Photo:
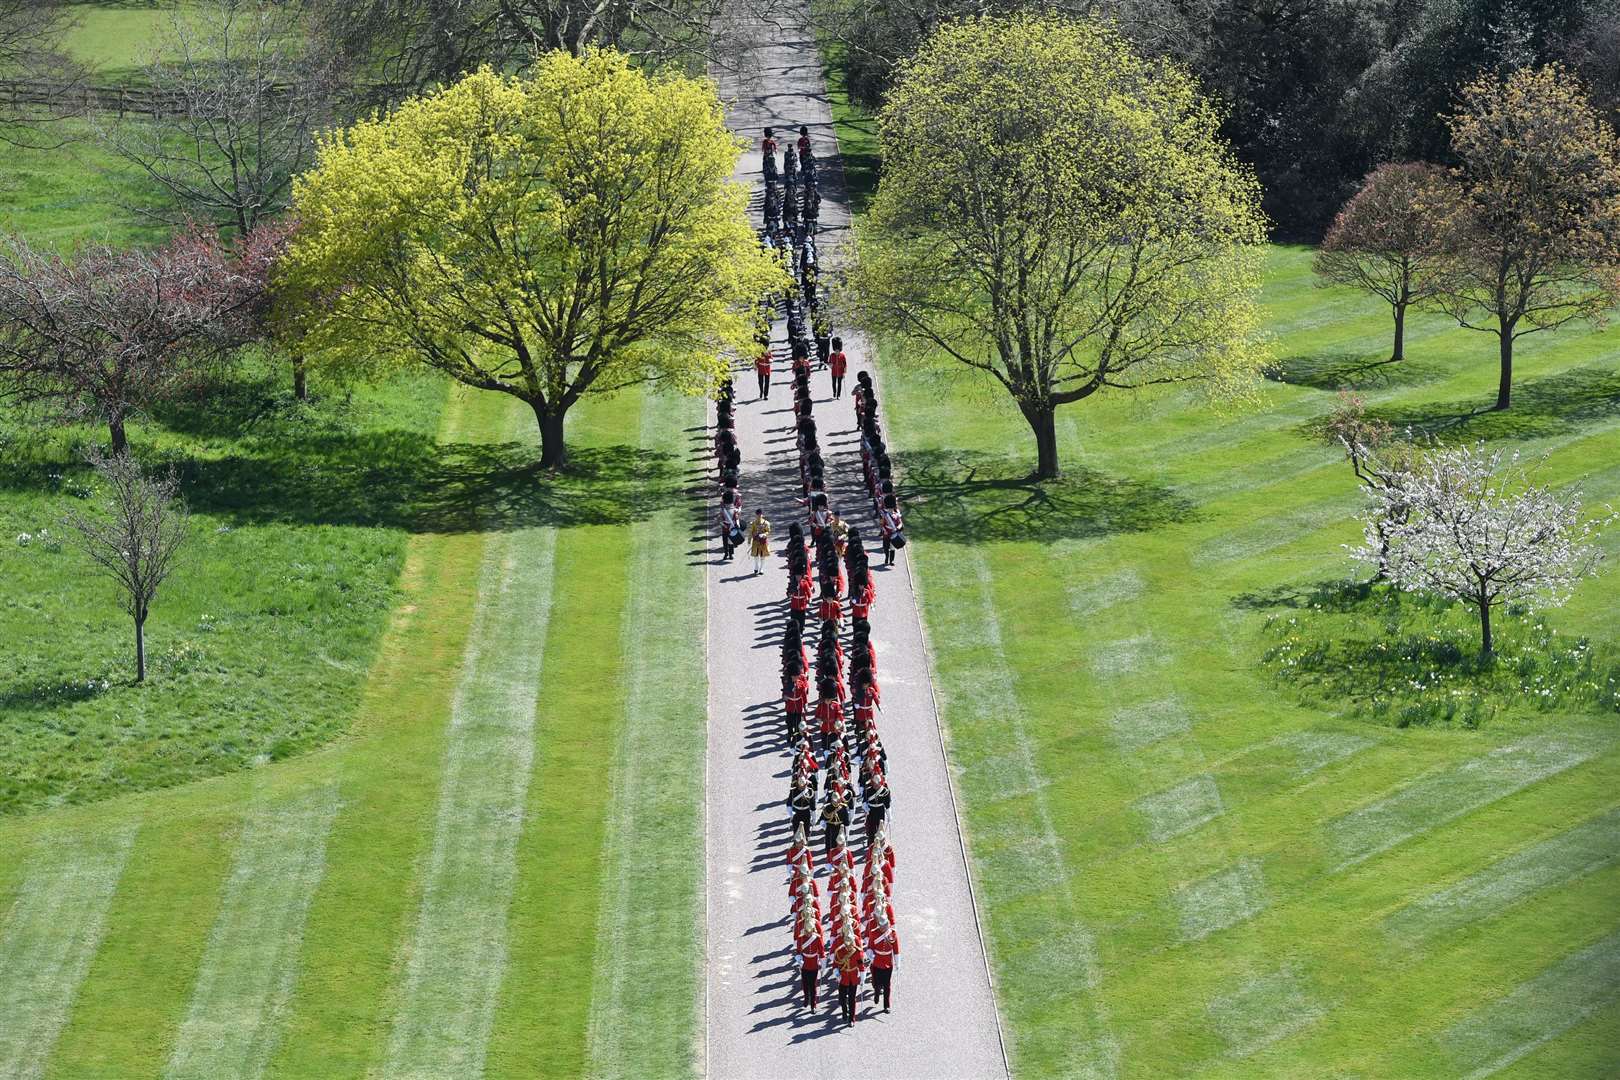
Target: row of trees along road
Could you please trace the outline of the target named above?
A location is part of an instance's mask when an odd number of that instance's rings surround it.
[[[1498,338],[1499,383],[1495,409],[1510,408],[1516,339],[1579,319],[1600,320],[1620,301],[1620,159],[1615,131],[1592,109],[1578,80],[1560,67],[1520,70],[1504,78],[1483,74],[1464,89],[1450,122],[1453,152],[1460,164],[1450,170],[1424,163],[1387,164],[1374,171],[1341,211],[1314,259],[1323,283],[1350,285],[1376,294],[1391,306],[1394,323],[1393,361],[1404,358],[1404,319],[1411,306],[1430,306],[1451,314],[1462,326],[1491,333]]]

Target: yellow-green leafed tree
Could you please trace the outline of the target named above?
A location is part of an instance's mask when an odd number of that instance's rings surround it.
[[[565,462],[564,418],[579,398],[656,380],[690,392],[709,388],[724,374],[727,349],[750,347],[758,296],[783,284],[784,270],[762,249],[746,218],[747,189],[730,180],[741,145],[723,126],[720,104],[710,83],[676,75],[645,73],[611,50],[547,55],[522,79],[483,71],[325,139],[314,169],[297,179],[293,193],[300,226],[277,280],[314,362],[371,370],[393,364],[424,364],[472,387],[509,394],[532,407],[542,436],[541,466],[554,469]]]
[[[1103,23],[1046,16],[969,19],[942,27],[904,67],[878,120],[884,174],[858,239],[851,294],[864,322],[900,342],[903,354],[959,362],[1007,390],[1036,435],[1038,479],[1059,476],[1054,417],[1056,408],[1106,390],[1200,379],[1227,393],[1249,386],[1263,359],[1256,298],[1265,228],[1256,181],[1217,137],[1218,117],[1187,74],[1169,62],[1144,60]]]

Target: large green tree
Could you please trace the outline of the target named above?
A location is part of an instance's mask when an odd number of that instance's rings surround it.
[[[1510,408],[1515,340],[1527,334],[1554,329],[1576,319],[1598,320],[1620,300],[1620,149],[1615,132],[1596,116],[1577,80],[1556,64],[1540,69],[1522,69],[1505,78],[1485,73],[1465,88],[1451,123],[1453,149],[1461,163],[1456,172],[1463,193],[1448,228],[1449,265],[1441,275],[1440,303],[1465,327],[1489,332],[1498,337],[1499,386],[1495,409]]]
[[[1223,391],[1246,385],[1261,362],[1256,297],[1264,225],[1253,175],[1236,164],[1215,134],[1219,120],[1186,74],[1171,64],[1145,61],[1104,25],[1090,21],[1017,16],[960,21],[942,28],[903,68],[878,122],[886,170],[858,239],[852,291],[865,322],[897,339],[909,353],[957,361],[1009,392],[1034,433],[1039,479],[1059,475],[1054,410],[1102,391],[1202,379]]]
[[[777,262],[761,248],[745,215],[747,189],[731,180],[741,144],[724,127],[716,94],[708,82],[637,70],[619,53],[589,51],[580,57],[550,52],[522,79],[480,71],[441,91],[411,100],[384,118],[362,122],[322,143],[317,166],[294,185],[300,225],[278,279],[312,362],[424,364],[474,388],[509,394],[530,406],[540,427],[543,467],[565,463],[564,416],[580,398],[655,380],[690,390],[708,389],[726,371],[726,349],[749,347],[758,297],[786,277]]]

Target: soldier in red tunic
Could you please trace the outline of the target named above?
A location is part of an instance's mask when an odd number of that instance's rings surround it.
[[[796,930],[796,948],[799,959],[801,984],[804,1006],[809,1009],[815,1009],[817,1002],[817,978],[825,948],[825,942],[819,915],[812,907],[801,909]]]
[[[834,958],[839,971],[839,1000],[844,1020],[850,1026],[856,1021],[856,998],[865,959],[852,926],[846,926],[838,942]]]
[[[840,398],[847,371],[848,363],[847,355],[844,351],[841,337],[832,337],[830,343],[831,350],[828,357],[828,366],[830,370],[834,399]]]
[[[884,1012],[890,1012],[892,977],[899,950],[897,934],[887,914],[879,913],[876,923],[876,932],[871,935],[869,942],[871,957],[871,970],[874,1004],[881,1003]]]

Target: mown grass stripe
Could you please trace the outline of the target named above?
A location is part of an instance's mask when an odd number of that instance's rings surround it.
[[[1301,973],[1294,968],[1286,967],[1246,982],[1233,993],[1215,999],[1207,1009],[1216,1029],[1228,1046],[1228,1057],[1245,1058],[1272,1044],[1301,1031],[1317,1022],[1326,1011],[1322,1003],[1311,991]]]
[[[280,1037],[287,1004],[297,974],[299,950],[309,906],[323,874],[326,842],[338,807],[337,788],[330,786],[255,808],[250,814],[239,843],[185,1019],[164,1075],[172,1080],[261,1077]]]
[[[1538,735],[1526,737],[1443,771],[1415,781],[1387,797],[1328,822],[1328,843],[1335,861],[1334,871],[1346,869],[1391,849],[1406,840],[1593,758],[1603,747],[1592,740]]]
[[[1218,786],[1212,775],[1200,774],[1164,791],[1139,799],[1135,806],[1144,819],[1149,836],[1156,843],[1161,843],[1195,830],[1224,812],[1224,806]]]
[[[508,914],[516,875],[515,856],[532,764],[536,700],[550,612],[556,531],[550,527],[521,529],[501,535],[487,545],[478,592],[478,608],[454,702],[432,847],[425,870],[422,903],[403,955],[403,980],[383,1071],[388,1078],[474,1076],[482,1072],[494,1011],[506,966]]]
[[[629,586],[621,643],[626,671],[624,721],[613,767],[612,793],[603,863],[605,870],[587,1036],[587,1074],[594,1077],[684,1077],[696,1074],[695,1042],[687,1049],[681,1043],[696,1030],[701,970],[702,800],[705,706],[702,677],[703,577],[672,554],[684,539],[687,511],[677,505],[633,524],[630,529]],[[643,403],[640,446],[679,445],[681,421],[702,416],[691,403],[647,393]]]
[[[966,768],[962,778],[986,805],[991,791],[1011,782],[1019,795],[997,802],[1002,826],[993,833],[983,828],[975,835],[972,855],[991,904],[1003,904],[1036,891],[1055,894],[1056,903],[1020,906],[1024,919],[1003,926],[1020,944],[993,956],[998,966],[1045,972],[1038,985],[1054,998],[1081,993],[1084,997],[1063,1007],[1080,1013],[1063,1028],[1062,1068],[1068,1076],[1111,1077],[1120,1073],[1120,1047],[1095,989],[1098,977],[1095,938],[1077,914],[1077,904],[1045,792],[1048,782],[1036,764],[1036,752],[1005,651],[1000,618],[993,593],[993,573],[982,550],[975,548],[952,553],[943,561],[962,576],[947,571],[939,576],[965,597],[979,658],[958,676],[939,678],[947,725],[955,712],[967,717],[995,714],[1004,726],[1007,750]],[[1047,1037],[1040,1031],[1025,1030],[1013,1047],[1015,1072],[1020,1048]],[[977,770],[989,759],[993,788]],[[1051,1052],[1044,1047],[1035,1052],[1044,1058]]]
[[[1173,906],[1176,912],[1182,940],[1193,941],[1238,924],[1263,910],[1267,902],[1263,876],[1259,861],[1244,857],[1232,865],[1178,889],[1172,895]]]
[[[1542,842],[1510,855],[1451,886],[1417,900],[1389,916],[1385,928],[1397,938],[1415,942],[1491,917],[1539,892],[1596,871],[1620,858],[1620,808],[1613,809]]]
[[[1441,1037],[1442,1044],[1466,1080],[1480,1080],[1501,1071],[1620,996],[1620,932],[1615,932],[1560,962],[1448,1029]]]
[[[105,929],[106,916],[136,834],[132,826],[96,836],[58,837],[28,860],[20,887],[0,931],[0,1079],[31,1080],[41,1076]]]

